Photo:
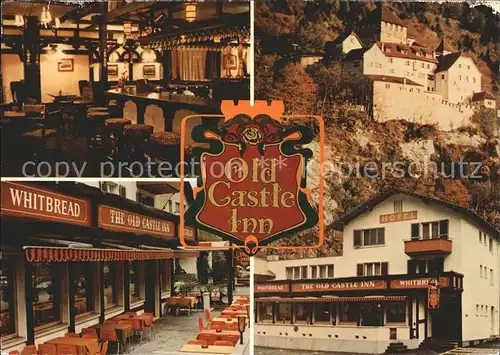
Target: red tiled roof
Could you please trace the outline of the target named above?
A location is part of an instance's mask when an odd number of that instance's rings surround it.
[[[422,85],[415,82],[409,79],[408,79],[401,77],[392,76],[384,75],[366,75],[368,78],[374,81],[379,81],[395,83],[402,84],[418,86],[422,86]]]
[[[478,101],[484,101],[485,99],[494,100],[496,99],[493,95],[485,91],[477,93],[475,93],[473,95],[472,100],[473,102]]]
[[[389,43],[377,41],[377,45],[381,51],[383,46],[384,48],[383,52],[385,56],[390,57],[404,58],[429,62],[434,63],[439,62],[433,57],[426,57],[426,54],[432,54],[433,53],[432,49],[414,45],[410,46],[405,44]],[[416,56],[418,52],[420,55]]]

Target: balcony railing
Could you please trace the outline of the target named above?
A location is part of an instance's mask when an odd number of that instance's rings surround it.
[[[452,251],[452,241],[449,239],[439,238],[441,239],[414,239],[405,241],[405,253],[410,256],[429,255],[437,255],[450,254]]]

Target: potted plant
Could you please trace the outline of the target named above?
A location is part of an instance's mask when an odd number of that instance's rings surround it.
[[[267,249],[267,260],[270,261],[278,261],[279,259],[278,250],[270,248],[271,249]]]

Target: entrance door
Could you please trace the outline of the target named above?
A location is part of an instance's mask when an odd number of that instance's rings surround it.
[[[459,303],[460,299],[456,297],[450,297],[451,295],[441,295],[440,306],[438,309],[432,310],[429,311],[431,316],[432,328],[432,337],[445,340],[460,340],[461,317]]]

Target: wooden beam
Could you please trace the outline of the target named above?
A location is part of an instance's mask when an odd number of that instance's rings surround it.
[[[134,12],[149,8],[153,4],[150,2],[136,2],[128,4],[127,4],[123,6],[109,12],[104,16],[104,21],[105,23],[109,23],[116,19],[130,14]]]

